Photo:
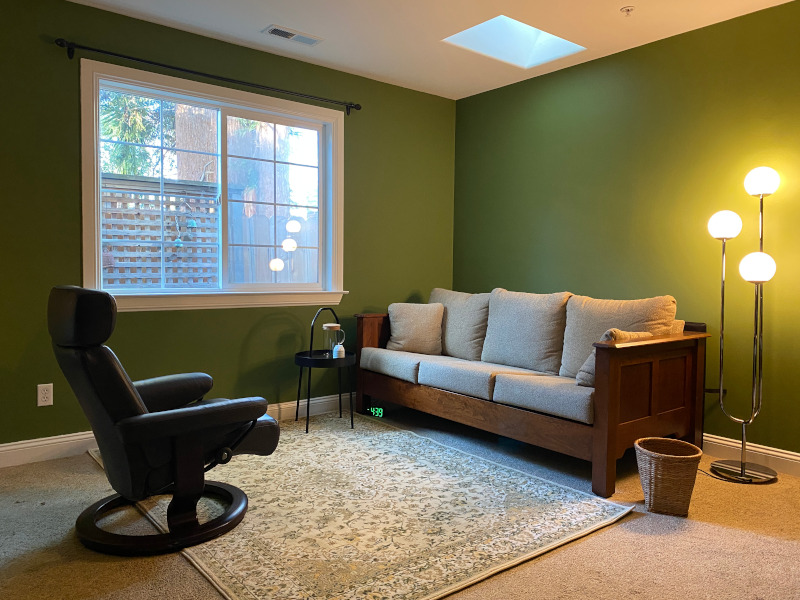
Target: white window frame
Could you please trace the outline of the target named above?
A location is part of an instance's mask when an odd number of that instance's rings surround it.
[[[334,110],[100,62],[81,58],[82,198],[83,252],[83,287],[99,289],[102,284],[100,226],[101,217],[99,147],[99,93],[101,81],[117,86],[145,87],[163,93],[208,101],[221,110],[220,119],[229,114],[251,118],[268,118],[281,123],[311,126],[321,132],[326,151],[319,165],[321,182],[319,202],[321,237],[319,256],[320,275],[318,284],[269,284],[269,292],[249,284],[213,291],[112,291],[120,311],[138,311],[278,306],[338,305],[346,292],[343,288],[343,201],[344,113]],[[221,210],[220,227],[223,238],[220,259],[223,270],[227,269],[227,211]],[[223,178],[226,171],[226,161],[222,159]]]

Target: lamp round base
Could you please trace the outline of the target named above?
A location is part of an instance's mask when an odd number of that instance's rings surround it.
[[[777,480],[777,472],[768,467],[754,463],[746,462],[743,470],[741,461],[731,460],[720,460],[712,463],[710,467],[712,472],[721,477],[727,480],[739,483],[752,484],[769,483]]]

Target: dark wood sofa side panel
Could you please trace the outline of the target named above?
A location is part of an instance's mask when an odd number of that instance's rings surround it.
[[[593,491],[602,497],[613,494],[616,475],[616,460],[641,437],[673,435],[699,445],[702,441],[702,428],[705,344],[707,333],[688,333],[681,336],[662,337],[627,343],[597,343],[595,393],[594,398]]]
[[[364,392],[365,388],[362,379],[364,371],[360,367],[362,348],[369,347],[385,348],[390,336],[390,323],[388,313],[366,313],[364,314],[356,314],[357,324],[356,366],[357,372],[356,410],[361,413],[365,413],[369,408],[369,396]]]
[[[704,378],[706,333],[688,333],[681,336],[654,338],[646,343],[597,343],[597,373],[595,407],[598,411],[603,408],[604,398],[597,399],[597,391],[604,388],[607,374],[619,372],[619,389],[614,392],[620,399],[617,421],[624,440],[618,440],[617,449],[620,456],[636,438],[645,435],[674,435],[696,444],[702,443],[702,413]]]

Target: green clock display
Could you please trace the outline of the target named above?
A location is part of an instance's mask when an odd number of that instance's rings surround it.
[[[376,417],[383,417],[383,408],[375,407],[371,407],[369,410],[372,415]]]

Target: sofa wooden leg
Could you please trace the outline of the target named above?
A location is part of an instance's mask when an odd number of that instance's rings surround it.
[[[616,471],[616,460],[612,459],[607,460],[599,459],[592,460],[592,490],[596,495],[607,498],[613,495],[615,491]]]

